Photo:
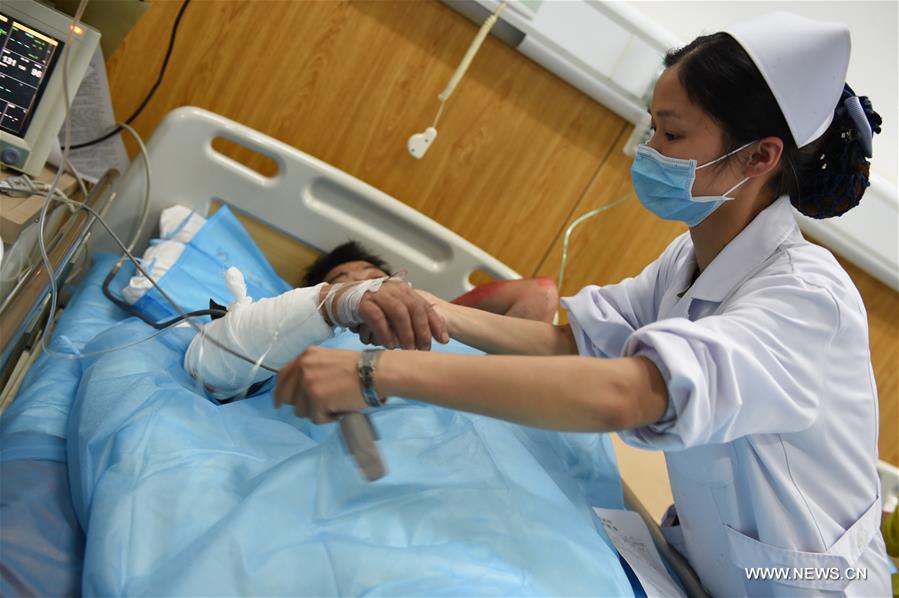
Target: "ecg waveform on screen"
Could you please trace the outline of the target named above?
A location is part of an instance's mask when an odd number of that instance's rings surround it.
[[[0,14],[0,129],[21,137],[25,135],[33,112],[36,107],[63,44],[59,41],[21,23],[4,14]]]

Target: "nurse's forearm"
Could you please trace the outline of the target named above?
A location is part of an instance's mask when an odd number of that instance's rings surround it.
[[[577,350],[570,326],[559,326],[542,322],[499,315],[442,301],[435,306],[446,319],[450,335],[457,340],[491,354],[536,355],[577,355]]]
[[[381,396],[400,396],[537,427],[580,432],[598,432],[626,429],[654,423],[663,417],[667,406],[667,391],[661,374],[651,361],[642,357],[615,359],[569,356],[558,357],[466,356],[407,351],[391,351],[382,354],[375,377],[376,388]]]

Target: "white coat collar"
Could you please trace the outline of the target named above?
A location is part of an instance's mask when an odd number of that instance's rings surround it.
[[[730,292],[737,285],[767,260],[792,232],[798,233],[798,226],[793,215],[789,198],[785,195],[777,199],[754,218],[735,238],[731,240],[702,273],[687,293],[691,298],[720,303]],[[695,268],[695,257],[686,261],[689,269]],[[691,242],[690,247],[691,254],[693,250]]]

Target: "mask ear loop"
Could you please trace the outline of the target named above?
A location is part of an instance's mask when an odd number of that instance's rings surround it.
[[[720,196],[727,200],[732,200],[735,198],[729,196],[730,192],[731,193],[751,178],[752,177],[746,177],[740,181]]]
[[[747,143],[746,143],[738,148],[702,165],[695,167],[696,171],[719,162],[745,149],[755,143],[757,141],[752,141]],[[752,177],[745,177],[729,189],[719,196],[727,200],[733,200],[734,198],[727,196],[742,185]]]
[[[757,140],[746,143],[738,148],[719,157],[703,164],[696,166],[695,170],[699,170],[708,166],[712,165],[725,159],[739,152],[753,144],[757,142]]]

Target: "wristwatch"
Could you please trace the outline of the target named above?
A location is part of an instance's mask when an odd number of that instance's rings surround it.
[[[366,403],[372,407],[381,407],[387,399],[379,397],[374,385],[374,375],[377,361],[384,349],[371,349],[363,351],[357,364],[357,369],[360,380],[362,395]]]

